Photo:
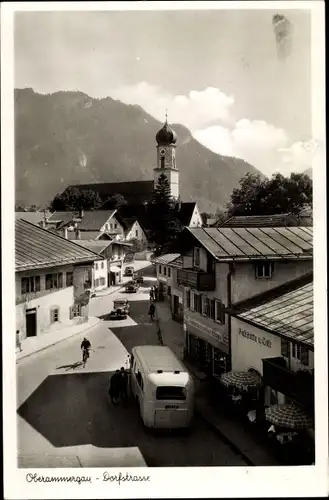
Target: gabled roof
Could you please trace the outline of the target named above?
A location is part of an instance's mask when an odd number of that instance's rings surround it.
[[[15,262],[16,272],[70,264],[74,264],[92,262],[99,259],[98,255],[84,248],[73,242],[59,236],[53,232],[43,229],[22,219],[15,221]]]
[[[109,218],[111,218],[116,212],[116,210],[96,210],[92,211],[84,211],[81,221],[79,224],[79,229],[82,230],[95,231],[99,231]]]
[[[100,254],[109,246],[112,245],[113,241],[105,240],[84,240],[82,241],[79,240],[74,242],[77,243],[81,246],[82,246],[95,253]]]
[[[190,223],[196,204],[196,202],[182,202],[180,208],[180,209],[177,214],[178,217],[180,221],[183,226],[188,226]]]
[[[254,302],[253,307],[249,302],[249,308],[244,307],[242,302],[234,315],[239,319],[276,334],[303,344],[312,349],[314,344],[313,309],[313,275],[307,275],[302,279],[298,279],[290,282],[290,290],[286,283],[286,289],[281,294],[266,300],[260,295],[258,298],[258,304]]]
[[[48,217],[47,222],[56,223],[71,222],[75,215],[75,213],[71,211],[57,211],[53,213]]]
[[[122,218],[122,221],[124,226],[126,230],[126,231],[130,231],[134,224],[137,220],[137,218],[135,217],[130,217],[128,218]]]
[[[34,224],[37,225],[42,221],[44,220],[44,213],[40,212],[15,212],[15,220],[22,219]]]
[[[183,258],[180,254],[177,258],[170,263],[170,267],[181,268],[183,267]]]
[[[313,258],[313,231],[310,227],[244,228],[238,228],[222,227],[220,228],[186,228],[201,245],[219,261],[226,262],[234,261],[267,260],[295,260],[299,259],[310,260]]]
[[[299,216],[288,213],[283,214],[267,215],[243,216],[234,216],[229,219],[219,226],[222,227],[295,227],[299,226],[308,227],[313,225],[312,218],[310,215],[304,214],[299,215]]]
[[[180,256],[181,255],[176,253],[172,253],[170,254],[165,254],[160,256],[153,259],[152,260],[153,263],[168,265],[169,264]]]

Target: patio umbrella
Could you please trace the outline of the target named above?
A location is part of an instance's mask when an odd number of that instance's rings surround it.
[[[289,429],[299,429],[297,430],[312,428],[312,420],[297,404],[291,403],[293,404],[276,404],[265,409],[265,417],[267,421],[278,427]]]
[[[262,384],[262,380],[260,376],[252,372],[245,372],[231,371],[221,375],[220,380],[223,385],[227,387],[233,386],[240,391],[248,392],[249,390],[256,389],[260,388]]]

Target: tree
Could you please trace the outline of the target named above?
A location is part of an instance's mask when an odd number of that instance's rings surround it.
[[[158,179],[158,182],[155,188],[154,195],[151,203],[147,206],[147,210],[151,231],[151,237],[156,246],[156,254],[168,253],[176,240],[178,235],[183,229],[183,228],[178,217],[178,208],[171,196],[169,181],[165,175],[161,174]]]
[[[230,216],[237,215],[268,215],[288,213],[297,214],[305,207],[312,204],[312,181],[308,175],[304,174],[292,173],[289,177],[285,177],[281,174],[277,173],[272,175],[271,179],[263,178],[259,173],[258,175],[247,173],[240,181],[240,188],[235,188],[232,193],[228,207],[228,212]]]
[[[75,187],[70,186],[62,193],[56,195],[51,203],[50,207],[52,211],[65,211],[69,210],[76,211],[84,209],[85,210],[94,210],[98,209],[101,205],[101,200],[99,194],[91,189],[85,189],[81,190]]]
[[[118,193],[113,195],[106,200],[102,206],[102,209],[117,209],[121,207],[122,206],[127,205],[127,201],[124,197],[124,196]]]

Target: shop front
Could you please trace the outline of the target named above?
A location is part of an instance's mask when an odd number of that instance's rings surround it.
[[[190,313],[184,315],[185,345],[185,355],[201,370],[210,375],[218,375],[229,370],[230,364],[229,347],[227,338],[225,338],[225,334],[215,327],[210,326],[202,321],[205,318],[194,318]]]

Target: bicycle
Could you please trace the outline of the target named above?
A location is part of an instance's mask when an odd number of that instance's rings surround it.
[[[85,367],[87,359],[90,357],[89,353],[89,349],[84,349],[83,352],[83,366]]]

